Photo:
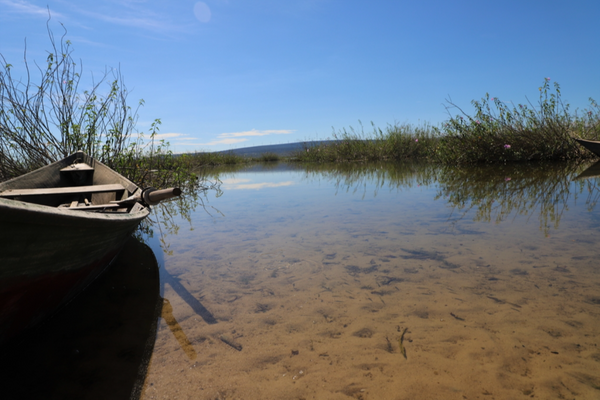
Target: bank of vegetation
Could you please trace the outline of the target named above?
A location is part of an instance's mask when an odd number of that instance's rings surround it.
[[[508,104],[487,94],[480,100],[471,101],[475,111],[471,116],[449,100],[446,110],[457,113],[439,126],[424,124],[417,126],[408,124],[388,126],[385,130],[374,127],[366,134],[363,128],[344,130],[333,134],[336,142],[314,146],[308,143],[294,155],[295,160],[304,161],[333,162],[418,159],[445,164],[504,163],[516,161],[565,160],[592,157],[591,153],[583,149],[574,141],[574,137],[593,140],[600,140],[600,108],[592,98],[588,109],[571,112],[569,104],[562,103],[560,85],[546,78],[539,90],[538,104]]]

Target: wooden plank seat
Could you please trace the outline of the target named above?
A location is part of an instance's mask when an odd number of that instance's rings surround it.
[[[11,189],[0,192],[0,197],[34,196],[39,195],[55,195],[78,194],[103,193],[108,192],[122,191],[126,188],[120,184],[106,184],[104,185],[78,186],[72,187],[45,188],[25,189]]]
[[[87,211],[98,210],[119,209],[125,209],[128,207],[118,204],[101,204],[97,205],[83,205],[71,206],[65,209],[72,210],[82,210]]]

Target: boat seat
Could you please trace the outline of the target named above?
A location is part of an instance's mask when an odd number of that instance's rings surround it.
[[[100,193],[122,191],[126,188],[120,184],[106,184],[104,185],[76,186],[72,187],[45,188],[25,189],[11,189],[0,192],[0,197],[36,196],[41,195],[55,195],[78,194],[83,194]]]

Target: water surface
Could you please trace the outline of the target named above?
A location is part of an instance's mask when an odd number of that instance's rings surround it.
[[[255,167],[220,173],[222,194],[208,193],[207,209],[198,206],[189,220],[179,219],[179,233],[165,236],[170,250],[163,257],[163,296],[168,300],[169,314],[159,322],[159,330],[142,398],[273,399],[358,399],[569,398],[597,398],[600,394],[600,291],[598,263],[598,179],[573,179],[587,167],[560,164],[449,168],[413,165],[352,165],[293,167],[280,164],[275,167]]]

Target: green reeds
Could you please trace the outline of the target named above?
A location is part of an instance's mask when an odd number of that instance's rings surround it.
[[[569,111],[569,104],[562,103],[559,83],[555,83],[551,89],[549,77],[539,89],[540,94],[538,104],[507,104],[496,98],[490,98],[488,94],[479,101],[471,101],[476,113],[472,117],[450,101],[449,108],[459,109],[459,115],[452,117],[442,125],[440,132],[441,138],[437,159],[441,162],[450,164],[473,163],[486,163],[541,160],[563,160],[589,157],[592,154],[582,149],[572,138],[577,137],[596,140],[600,137],[600,109],[594,100],[590,98],[590,108],[581,113]]]
[[[270,152],[267,152],[262,154],[258,157],[253,159],[260,162],[276,162],[281,160],[281,158],[278,154]]]
[[[499,163],[518,161],[579,159],[593,157],[591,153],[583,149],[574,141],[574,137],[596,140],[600,140],[600,106],[590,97],[590,108],[582,111],[571,113],[568,104],[562,103],[559,83],[554,83],[552,88],[547,77],[539,90],[538,105],[527,104],[510,105],[487,95],[481,100],[471,102],[476,111],[472,117],[449,100],[447,110],[456,109],[460,112],[438,127],[426,124],[419,126],[405,124],[388,126],[384,131],[374,126],[371,134],[365,134],[361,126],[360,133],[352,128],[333,134],[335,140],[315,145],[307,143],[302,150],[293,155],[299,161],[333,162],[420,159],[446,164]]]
[[[334,140],[319,144],[306,143],[302,150],[293,153],[293,159],[300,161],[333,162],[366,161],[420,159],[428,159],[435,154],[435,148],[438,141],[437,133],[433,127],[428,124],[417,126],[407,124],[399,125],[389,125],[385,131],[373,126],[373,131],[367,135],[361,125],[360,132],[352,128],[333,134]]]
[[[212,166],[225,165],[233,165],[248,162],[246,158],[236,155],[232,152],[207,152],[205,153],[196,153],[189,155],[191,164],[196,168],[208,167]]]

